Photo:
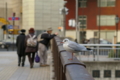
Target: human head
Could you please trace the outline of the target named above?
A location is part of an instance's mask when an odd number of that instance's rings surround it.
[[[34,28],[30,28],[29,30],[29,34],[34,34],[35,31]]]
[[[51,27],[46,30],[48,34],[51,34],[52,32],[52,28]]]
[[[70,40],[66,38],[61,42],[64,43],[71,41]]]
[[[25,29],[21,29],[21,33],[25,33],[27,31]]]

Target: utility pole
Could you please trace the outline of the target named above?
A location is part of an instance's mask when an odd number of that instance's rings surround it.
[[[64,1],[64,5],[62,9],[60,9],[60,14],[64,15],[63,16],[63,37],[65,37],[66,33],[66,15],[68,14],[68,10],[65,6],[67,2],[68,1]]]
[[[63,37],[65,37],[66,33],[66,13],[65,9],[65,5],[64,3],[63,14]]]
[[[15,13],[13,13],[13,19],[14,17],[13,22],[13,52],[14,50],[14,32],[15,20]]]
[[[6,3],[6,22],[7,20],[7,1]],[[5,31],[7,37],[7,31],[8,33],[7,28],[7,23],[6,26],[6,33]],[[4,38],[6,38],[5,36]]]
[[[99,39],[98,43],[100,44],[100,30],[101,24],[100,23],[101,23],[100,19],[101,7],[101,0],[99,0],[99,29],[98,32],[99,32],[99,36],[98,41]]]
[[[78,24],[78,0],[76,0],[76,7],[75,5],[76,11],[76,16],[75,14],[76,18],[76,39],[78,43],[80,42],[79,38],[80,38],[79,34],[80,36],[80,32],[78,31],[80,31],[78,27],[79,27]]]
[[[6,22],[7,20],[7,1],[5,4],[5,12]],[[3,30],[3,41],[6,37],[5,38],[6,30]],[[4,28],[5,26],[7,30],[7,23],[3,25],[5,25]]]
[[[7,19],[7,1],[6,3],[6,21]]]
[[[117,14],[115,19],[116,25],[116,44],[118,40],[118,28],[119,18]]]

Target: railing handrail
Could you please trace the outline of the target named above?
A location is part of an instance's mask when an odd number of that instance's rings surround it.
[[[120,48],[98,48],[101,49],[120,49]],[[99,49],[97,48],[90,48],[93,49]]]
[[[55,74],[55,80],[94,80],[92,76],[88,73],[85,67],[87,67],[74,56],[73,60],[67,60],[72,57],[72,53],[68,52],[64,49],[62,43],[61,45],[62,40],[57,36],[53,39],[52,44],[52,50],[54,62]]]
[[[79,45],[88,46],[120,46],[120,44],[81,44]]]

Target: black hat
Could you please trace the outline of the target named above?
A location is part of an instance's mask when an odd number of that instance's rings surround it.
[[[26,32],[26,30],[25,29],[21,29],[21,32]]]

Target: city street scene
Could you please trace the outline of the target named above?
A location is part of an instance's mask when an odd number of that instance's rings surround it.
[[[120,35],[119,37],[120,31],[120,0],[0,0],[0,58],[0,80],[120,80]]]

